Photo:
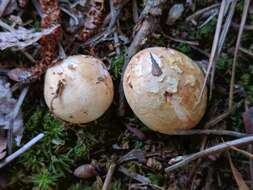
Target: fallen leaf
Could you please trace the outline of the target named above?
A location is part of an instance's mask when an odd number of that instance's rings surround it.
[[[36,42],[41,38],[52,33],[59,28],[59,24],[55,26],[47,29],[45,29],[40,32],[34,32],[34,30],[31,30],[21,27],[13,31],[7,32],[0,32],[0,49],[3,50],[12,47],[14,47],[22,49]]]
[[[143,132],[137,128],[129,126],[130,125],[127,125],[127,129],[135,136],[139,139],[142,140],[146,139],[145,138],[145,136]]]
[[[74,174],[75,176],[79,178],[86,179],[90,178],[96,175],[96,171],[94,166],[90,164],[86,164],[82,165],[75,169]]]
[[[231,169],[235,180],[237,184],[239,190],[249,190],[249,188],[243,179],[241,174],[240,173],[234,165],[230,156],[230,154],[228,157]]]
[[[132,160],[137,160],[142,163],[145,163],[146,162],[145,153],[140,149],[134,149],[132,150],[123,156],[118,160],[118,164],[120,164],[127,161]]]

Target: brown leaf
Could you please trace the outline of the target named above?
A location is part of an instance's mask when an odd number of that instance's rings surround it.
[[[243,179],[241,174],[240,173],[234,165],[230,156],[230,154],[228,157],[231,169],[235,180],[237,184],[239,190],[249,190],[249,187],[248,186]]]
[[[45,29],[40,32],[35,32],[32,30],[31,30],[21,27],[16,30],[9,32],[0,32],[0,49],[3,50],[7,48],[14,47],[16,47],[22,49],[36,42],[41,38],[44,36],[48,35],[56,30],[59,26],[60,25],[58,25],[51,28]]]
[[[252,134],[253,132],[253,107],[251,107],[243,113],[243,120],[245,129],[247,134]]]
[[[86,179],[90,178],[96,175],[96,172],[95,167],[90,164],[85,164],[83,165],[82,165],[75,169],[74,174],[76,177]]]

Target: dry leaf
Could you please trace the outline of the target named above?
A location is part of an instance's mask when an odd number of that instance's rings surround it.
[[[82,165],[75,169],[74,174],[76,177],[86,179],[90,178],[96,175],[96,172],[95,167],[90,164],[85,164],[83,165]]]
[[[249,188],[243,179],[241,174],[240,173],[236,168],[233,163],[231,158],[230,155],[228,157],[231,169],[235,180],[238,186],[238,189],[241,190],[249,190]]]
[[[143,132],[137,128],[133,127],[132,127],[129,125],[127,125],[127,129],[132,133],[134,133],[132,134],[138,138],[138,139],[143,140],[145,139],[145,136]]]
[[[14,47],[20,48],[21,49],[33,44],[34,43],[44,36],[49,35],[49,34],[54,32],[58,27],[59,29],[59,25],[58,25],[51,28],[45,29],[40,32],[35,32],[32,30],[31,30],[21,27],[13,31],[9,32],[0,32],[0,49],[3,50],[7,48]]]

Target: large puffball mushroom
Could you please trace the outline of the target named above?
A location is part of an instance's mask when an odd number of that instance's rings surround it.
[[[48,69],[45,76],[44,95],[46,103],[52,112],[61,119],[73,123],[87,123],[96,119],[102,115],[108,108],[112,102],[113,98],[113,85],[112,80],[107,70],[100,59],[98,59],[91,56],[81,55],[76,55],[74,56],[70,56],[54,66]]]
[[[204,114],[207,102],[207,91],[205,88],[201,99],[199,98],[204,80],[204,76],[200,68],[187,56],[175,50],[161,47],[154,47],[142,50],[132,57],[125,71],[123,81],[124,93],[129,104],[136,116],[148,127],[156,131],[167,134],[171,134],[175,133],[179,130],[193,128],[200,120]]]

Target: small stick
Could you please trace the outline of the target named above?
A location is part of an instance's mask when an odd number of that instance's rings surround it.
[[[116,164],[114,163],[113,162],[110,166],[108,171],[103,185],[102,190],[110,190],[110,185],[112,178],[114,172],[116,168]]]
[[[245,54],[249,55],[249,56],[253,57],[253,52],[250,51],[242,47],[240,47],[239,50]]]
[[[218,135],[223,136],[221,135],[228,136],[237,137],[239,138],[247,136],[247,134],[234,131],[225,130],[207,129],[193,129],[191,130],[179,130],[172,134],[173,135]]]
[[[22,147],[12,154],[7,157],[1,162],[0,163],[0,168],[2,168],[9,163],[19,156],[25,152],[36,143],[44,137],[44,135],[45,134],[41,133],[39,134],[27,143]]]
[[[235,72],[237,61],[237,56],[239,49],[241,41],[241,38],[243,33],[245,22],[246,24],[247,15],[250,3],[250,0],[245,0],[244,3],[244,8],[243,10],[241,22],[239,32],[237,38],[236,45],[235,49],[233,62],[232,67],[232,74],[230,82],[229,100],[229,110],[232,109],[233,101],[234,86],[235,80]]]
[[[253,160],[253,154],[250,153],[246,151],[233,146],[232,145],[231,149],[236,151],[240,153],[245,156],[246,156],[251,160]]]
[[[23,89],[21,93],[17,102],[13,111],[10,115],[10,119],[7,125],[8,133],[8,153],[11,154],[12,152],[12,143],[13,145],[12,141],[13,125],[14,120],[17,116],[19,112],[21,106],[28,91],[28,87],[27,87]]]
[[[220,3],[215,3],[217,4],[214,4],[210,6],[195,12],[195,13],[186,18],[186,21],[189,21],[208,11],[219,7],[220,5]]]
[[[247,136],[249,137],[244,137],[236,140],[230,141],[225,142],[212,147],[208,148],[204,150],[193,154],[187,157],[181,161],[173,165],[166,168],[165,167],[165,172],[168,173],[174,170],[186,165],[191,162],[199,158],[204,157],[205,157],[211,154],[215,154],[219,152],[225,151],[229,149],[233,146],[238,146],[247,145],[253,142],[253,136]]]

